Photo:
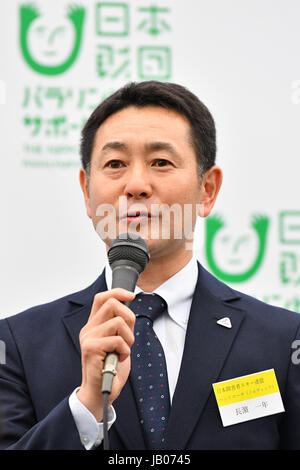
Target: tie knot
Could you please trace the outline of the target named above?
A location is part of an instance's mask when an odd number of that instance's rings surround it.
[[[146,317],[152,320],[152,322],[157,318],[167,309],[167,305],[164,299],[157,294],[151,294],[139,293],[131,303],[130,308],[133,310],[137,317],[142,316]]]

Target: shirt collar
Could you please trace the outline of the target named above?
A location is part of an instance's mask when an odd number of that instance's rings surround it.
[[[179,271],[152,292],[161,296],[168,303],[168,311],[171,318],[183,327],[186,327],[188,316],[186,312],[189,314],[190,307],[194,293],[198,277],[197,259],[193,256],[191,260]],[[107,260],[105,272],[106,282],[109,289],[111,288],[112,278],[112,272]],[[143,292],[137,285],[135,289],[135,294]],[[189,308],[186,309],[187,304]]]

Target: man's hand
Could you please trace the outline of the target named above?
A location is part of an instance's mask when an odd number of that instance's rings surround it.
[[[131,310],[120,302],[131,301],[135,298],[135,294],[120,288],[116,288],[95,295],[89,319],[85,326],[82,329],[79,336],[81,349],[82,369],[82,383],[77,393],[78,398],[89,410],[94,415],[98,422],[102,421],[103,400],[101,388],[102,386],[102,371],[105,357],[108,352],[116,351],[119,356],[119,360],[117,370],[117,374],[114,378],[113,382],[112,391],[109,397],[110,405],[118,396],[126,382],[130,371],[130,348],[134,342],[134,332],[135,316]]]

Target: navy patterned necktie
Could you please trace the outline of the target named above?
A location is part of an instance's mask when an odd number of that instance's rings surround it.
[[[164,441],[164,434],[167,424],[170,408],[170,401],[168,379],[165,358],[163,349],[152,327],[153,321],[167,309],[167,304],[158,294],[144,294],[142,293],[137,295],[130,305],[131,310],[136,314],[135,333],[135,342],[131,349],[131,369],[130,376],[136,398],[141,423],[147,448],[152,450],[161,449]]]

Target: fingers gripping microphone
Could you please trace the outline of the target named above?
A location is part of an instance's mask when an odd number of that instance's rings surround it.
[[[142,238],[135,234],[129,233],[122,233],[113,242],[108,251],[108,258],[112,271],[112,288],[120,287],[132,292],[134,291],[139,276],[144,270],[150,258],[150,256],[146,242]],[[113,378],[116,374],[116,370],[118,361],[118,354],[113,352],[107,354],[104,364],[102,384],[102,393],[111,393]],[[129,306],[130,302],[124,302],[125,305]]]

